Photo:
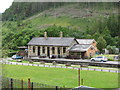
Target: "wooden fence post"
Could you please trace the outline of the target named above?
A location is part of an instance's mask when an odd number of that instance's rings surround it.
[[[81,85],[83,85],[83,77],[81,80]]]
[[[30,90],[30,78],[28,78],[28,90]]]
[[[23,78],[21,81],[21,86],[22,90],[23,90]]]
[[[11,80],[11,86],[10,84],[11,90],[13,90],[13,79],[11,77],[10,82]]]
[[[58,90],[58,86],[57,85],[55,90]]]
[[[33,90],[33,81],[31,84],[31,90]]]
[[[78,68],[78,86],[80,86],[80,68]]]

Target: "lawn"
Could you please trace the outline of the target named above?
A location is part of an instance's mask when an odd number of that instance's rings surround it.
[[[5,65],[4,68],[4,73],[6,77],[9,77],[17,79],[21,79],[28,80],[26,79],[31,78],[31,81],[45,84],[57,86],[62,86],[63,88],[63,86],[71,88],[77,87],[78,83],[77,76],[78,78],[77,74],[77,70],[62,68],[53,68],[43,67],[29,66],[13,65]],[[118,74],[116,73],[107,72],[91,71],[86,71],[82,70],[81,73],[81,78],[85,79],[84,80],[84,85],[97,88],[118,88]]]

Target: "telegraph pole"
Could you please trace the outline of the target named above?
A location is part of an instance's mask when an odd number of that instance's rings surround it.
[[[78,68],[78,86],[80,86],[80,68]]]

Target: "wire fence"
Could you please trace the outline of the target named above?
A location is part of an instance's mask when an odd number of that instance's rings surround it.
[[[79,69],[80,68],[82,70],[97,71],[107,72],[111,72],[120,73],[120,71],[119,70],[107,69],[94,68],[84,67],[74,67],[66,66],[52,65],[38,64],[27,63],[23,63],[11,62],[6,62],[3,64],[9,64],[16,65],[20,65],[33,66],[46,67],[51,67],[60,68],[64,68],[75,69]]]
[[[32,83],[28,77],[28,81],[27,81],[16,79],[3,77],[2,80],[2,86],[3,90],[5,88],[17,89],[15,88],[22,88],[20,89],[29,88],[31,90],[33,90],[35,88],[48,88],[52,90],[54,89],[55,90],[62,90],[60,89],[64,90],[66,88],[62,87],[54,86],[40,83],[33,82]]]

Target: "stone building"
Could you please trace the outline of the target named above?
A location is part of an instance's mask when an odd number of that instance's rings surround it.
[[[51,54],[51,56],[54,55],[63,57],[70,56],[73,58],[75,57],[78,58],[84,58],[86,55],[86,57],[90,57],[90,56],[94,55],[97,50],[96,43],[96,41],[92,39],[92,42],[88,44],[84,44],[82,43],[81,45],[80,40],[82,39],[77,39],[70,37],[63,37],[63,33],[61,31],[60,33],[60,37],[47,37],[47,32],[45,32],[44,35],[44,37],[38,37],[32,38],[28,44],[28,57],[34,57],[43,55],[43,54],[49,57]],[[89,41],[85,41],[85,39],[84,40],[84,42],[89,43],[87,42]],[[86,40],[89,40],[87,38]]]

